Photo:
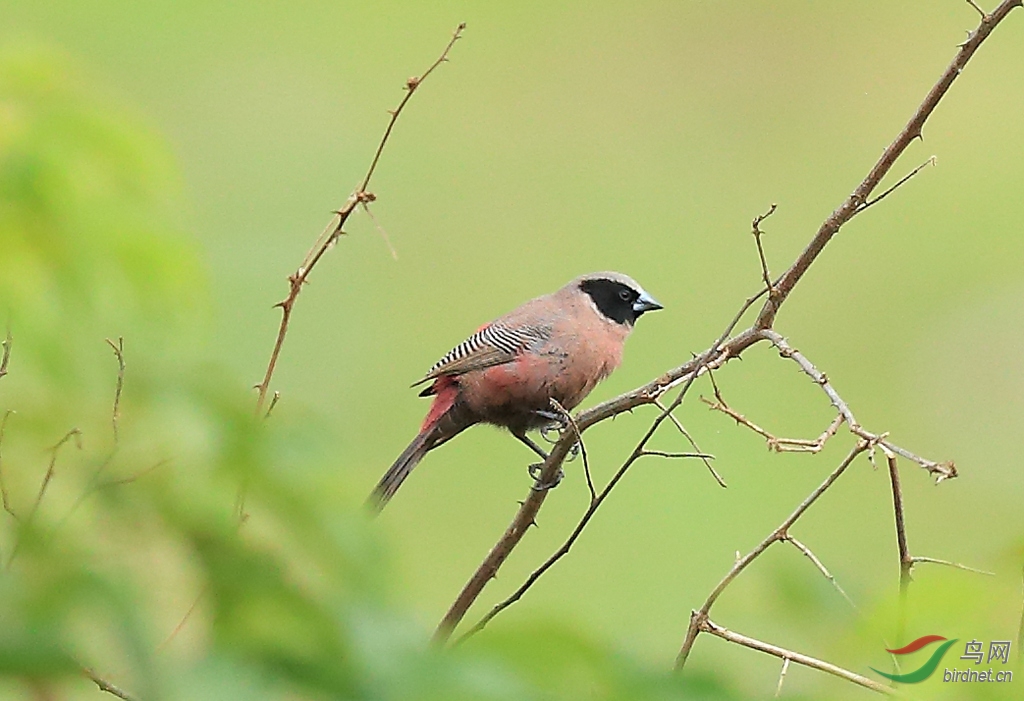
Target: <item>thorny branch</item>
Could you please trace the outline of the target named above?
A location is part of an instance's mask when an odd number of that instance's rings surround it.
[[[921,138],[924,124],[981,45],[1011,11],[1022,4],[1022,0],[1005,0],[991,13],[984,16],[906,124],[854,191],[821,225],[804,250],[782,275],[743,305],[726,335],[705,352],[647,384],[581,413],[577,420],[581,432],[601,421],[646,404],[653,404],[673,388],[685,383],[686,388],[704,370],[717,368],[767,337],[783,304],[808,269],[843,226],[872,204],[871,195],[914,139]],[[435,643],[446,641],[485,587],[521,540],[546,498],[545,490],[532,492],[521,504],[510,525],[466,584],[438,626],[434,636]],[[869,450],[878,445],[924,467],[940,481],[957,476],[953,462],[937,463],[923,458],[891,444],[882,437],[865,432],[858,444]],[[541,483],[550,483],[568,454],[570,442],[577,438],[565,434],[553,448],[541,471]],[[767,292],[767,296],[752,327],[731,337],[732,330],[752,304]],[[853,432],[858,427],[848,409],[843,418]],[[880,195],[885,197],[912,177],[913,173]],[[583,525],[592,515],[593,505],[584,516]],[[688,632],[686,652],[693,643]],[[664,411],[654,423],[659,424],[665,417]],[[828,381],[821,375],[823,389]],[[681,401],[685,389],[676,400]]]
[[[777,452],[802,452],[817,453],[822,450],[825,444],[837,431],[845,420],[841,413],[815,440],[784,438],[775,436],[729,406],[724,399],[714,379],[714,374],[708,373],[712,383],[715,400],[713,401],[701,396],[700,400],[709,406],[713,410],[723,413],[735,420],[737,424],[744,426],[766,439],[768,449]]]
[[[841,397],[831,384],[827,376],[817,368],[802,353],[791,346],[781,335],[770,329],[760,331],[760,336],[776,347],[782,357],[793,360],[825,393],[846,424],[851,433],[869,442],[873,450],[876,446],[887,454],[894,453],[916,463],[933,475],[938,483],[958,475],[953,461],[938,463],[919,456],[889,441],[886,434],[875,434],[864,429],[858,422],[849,406]]]
[[[823,223],[808,245],[795,262],[778,281],[772,296],[763,307],[755,325],[763,329],[771,326],[781,306],[813,262],[841,227],[862,211],[862,204],[868,201],[872,193],[913,140],[921,138],[924,124],[981,45],[1012,10],[1022,5],[1022,0],[1004,0],[991,14],[983,16],[977,28],[971,32],[951,62],[902,130],[887,148],[868,174],[847,199]]]
[[[763,214],[756,216],[752,222],[752,234],[755,240],[757,250],[761,266],[762,277],[766,287],[770,290],[772,289],[772,284],[762,241],[762,237],[764,233],[760,228],[760,225],[777,210],[777,204],[773,203],[769,209]]]
[[[749,565],[775,542],[787,539],[789,529],[845,471],[856,457],[868,450],[870,444],[864,440],[860,440],[828,477],[770,534],[746,555],[736,560],[733,566],[713,590],[700,609],[692,612],[689,626],[684,642],[676,660],[676,668],[680,669],[684,666],[692,646],[700,632],[707,632],[703,627],[707,620],[712,607],[722,593]]]
[[[680,457],[696,457],[706,461],[713,456],[697,453],[670,453],[648,450],[644,447],[659,425],[657,421],[650,429],[628,460],[622,465],[598,495],[592,499],[588,508],[568,538],[556,552],[527,578],[525,582],[510,596],[495,606],[474,626],[458,639],[458,644],[480,631],[495,617],[504,610],[519,600],[534,583],[559,560],[567,554],[597,510],[635,461],[646,456],[657,456],[673,458]],[[439,629],[435,633],[435,641],[442,642],[451,634],[451,629]],[[666,409],[661,414],[662,419],[669,415],[670,411]]]
[[[846,423],[850,431],[859,439],[858,452],[872,452],[876,447],[887,456],[893,481],[894,501],[896,508],[896,526],[901,565],[901,597],[905,594],[914,560],[910,555],[907,547],[901,494],[896,466],[896,453],[906,456],[935,475],[937,482],[957,475],[952,463],[937,463],[917,456],[888,441],[886,434],[871,433],[860,425],[849,406],[833,387],[826,375],[775,331],[768,329],[761,331],[762,337],[776,347],[782,357],[793,360],[822,390],[830,400],[843,422],[834,421],[822,436],[823,443],[841,423]],[[706,632],[701,626],[717,596],[713,594],[700,611],[694,611],[677,663],[677,667],[682,667],[698,633]],[[790,523],[761,543],[765,548],[776,540],[788,540],[806,555],[853,606],[853,603],[824,566],[808,548],[787,533]],[[770,434],[731,410],[724,403],[716,386],[716,404],[725,407],[723,411],[759,434],[777,442]],[[760,555],[763,549],[752,553],[752,559]],[[728,577],[722,583],[727,586],[732,580]],[[734,567],[736,576],[743,569]],[[748,563],[746,557],[737,564]],[[902,623],[897,638],[902,635]]]
[[[369,211],[368,204],[376,200],[376,196],[367,189],[397,120],[414,93],[434,70],[448,60],[448,55],[465,28],[465,23],[460,23],[453,33],[450,40],[439,57],[421,76],[408,78],[404,87],[406,92],[396,108],[390,111],[390,120],[378,145],[365,176],[315,242],[296,271],[288,277],[289,291],[285,299],[275,305],[281,309],[282,314],[278,332],[262,381],[257,386],[256,416],[262,414],[271,382],[286,336],[294,305],[303,286],[319,261],[344,232],[343,227],[356,207],[361,205]],[[394,255],[394,250],[381,228],[385,240]]]

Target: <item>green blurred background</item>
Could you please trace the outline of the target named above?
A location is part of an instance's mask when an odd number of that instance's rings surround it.
[[[592,394],[587,406],[639,385],[708,346],[760,279],[749,220],[775,202],[779,211],[764,225],[769,266],[781,271],[869,169],[947,64],[978,15],[965,3],[468,3],[0,2],[0,42],[5,70],[0,106],[0,151],[5,150],[3,295],[14,319],[15,353],[0,390],[0,409],[17,408],[5,444],[5,471],[26,509],[46,463],[46,450],[73,424],[87,432],[79,462],[101,465],[109,412],[115,366],[103,338],[124,335],[128,354],[123,455],[170,459],[163,481],[106,506],[121,514],[115,538],[99,503],[90,508],[73,552],[102,558],[110,583],[147,581],[140,594],[114,596],[140,619],[135,653],[111,653],[111,670],[157,694],[245,698],[277,688],[260,675],[288,674],[256,655],[204,667],[210,638],[237,653],[258,633],[224,637],[219,604],[206,607],[161,653],[152,653],[202,589],[225,585],[218,552],[238,548],[286,568],[333,571],[378,617],[335,642],[385,657],[375,638],[413,650],[440,698],[492,698],[443,686],[473,673],[477,653],[504,670],[487,682],[518,699],[541,664],[522,655],[565,655],[566,698],[584,698],[609,657],[671,698],[723,694],[765,698],[776,686],[778,660],[707,637],[698,640],[686,675],[719,679],[699,689],[657,676],[673,662],[689,617],[735,559],[758,543],[829,472],[850,444],[845,433],[819,456],[768,454],[762,440],[691,398],[679,414],[730,486],[721,490],[698,463],[639,463],[610,498],[570,555],[463,653],[456,672],[418,647],[511,518],[529,485],[524,448],[497,431],[479,427],[428,458],[377,523],[362,524],[357,505],[416,430],[427,404],[407,388],[433,361],[483,322],[586,271],[614,268],[634,276],[667,307],[639,324],[621,369]],[[1024,554],[1024,484],[1018,443],[1024,428],[1024,78],[1023,12],[1012,15],[979,52],[889,181],[936,154],[939,163],[841,231],[787,303],[776,327],[825,371],[865,426],[930,459],[954,459],[962,477],[936,487],[923,470],[903,464],[911,551],[994,571],[993,578],[923,564],[912,585],[907,635],[1017,640]],[[777,545],[728,591],[712,613],[720,624],[863,672],[888,663],[879,640],[893,637],[898,569],[888,477],[861,459],[795,528],[861,607],[855,613],[797,551]],[[372,184],[375,215],[399,253],[394,261],[372,222],[359,212],[300,298],[273,388],[282,393],[270,430],[254,431],[245,418],[268,358],[289,273],[362,175],[405,79],[426,69],[459,21],[468,22],[465,37],[404,113]],[[832,418],[825,396],[767,348],[757,348],[717,375],[729,404],[779,435],[816,437]],[[470,617],[506,595],[562,541],[588,502],[578,462]],[[595,477],[607,480],[655,415],[646,409],[601,425],[586,436]],[[871,693],[794,665],[783,697],[865,698]],[[927,682],[913,690],[927,698],[1018,698],[1024,678],[1005,688]],[[254,483],[254,523],[242,547],[230,536],[230,503],[238,478]],[[330,542],[297,565],[284,542],[326,529]],[[599,657],[572,687],[572,645]],[[149,544],[131,529],[157,512],[166,529]],[[49,563],[62,512],[56,507],[50,536],[27,561]],[[434,698],[420,680],[394,698]],[[82,682],[66,682],[59,694],[98,696]],[[18,699],[36,686],[14,681],[0,691]],[[682,450],[680,439],[666,430],[658,447]],[[357,561],[355,577],[332,547]]]

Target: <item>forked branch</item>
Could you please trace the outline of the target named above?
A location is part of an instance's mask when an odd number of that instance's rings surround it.
[[[676,660],[676,668],[681,669],[685,664],[694,643],[699,633],[704,632],[711,608],[728,586],[755,560],[774,543],[788,539],[788,532],[791,527],[835,482],[853,462],[856,457],[868,450],[870,444],[862,439],[851,450],[843,460],[823,482],[770,534],[746,555],[738,559],[729,571],[712,591],[700,609],[692,611],[689,625],[683,643]]]

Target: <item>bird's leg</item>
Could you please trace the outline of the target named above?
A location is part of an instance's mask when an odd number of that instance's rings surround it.
[[[558,442],[563,434],[569,427],[569,421],[565,415],[561,413],[551,412],[544,410],[538,410],[533,413],[541,418],[549,420],[550,423],[540,428],[540,433],[543,439],[549,443],[554,444]],[[575,448],[574,450],[571,459],[575,457]]]
[[[517,432],[513,432],[514,436],[533,451],[545,461],[549,458],[548,453],[547,453],[523,432],[521,433]]]
[[[562,435],[570,426],[569,420],[565,414],[539,410],[534,413],[542,418],[549,419],[552,423],[541,428],[540,433],[543,439],[552,444],[558,443]],[[580,450],[580,445],[578,439],[570,448],[567,461],[571,462],[578,457]],[[556,435],[549,435],[553,431],[557,431]]]
[[[532,464],[528,466],[528,472],[535,483],[531,488],[535,491],[544,491],[556,487],[561,481],[564,475],[560,467],[554,480],[548,483],[539,482],[544,464],[544,462]],[[548,459],[549,455],[524,433],[513,432],[514,436],[536,453],[545,461]]]

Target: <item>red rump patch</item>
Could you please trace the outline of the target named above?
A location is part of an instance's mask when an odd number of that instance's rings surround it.
[[[449,376],[439,376],[431,387],[436,395],[421,427],[421,433],[430,430],[449,409],[454,405],[458,392],[458,386],[455,380]]]

